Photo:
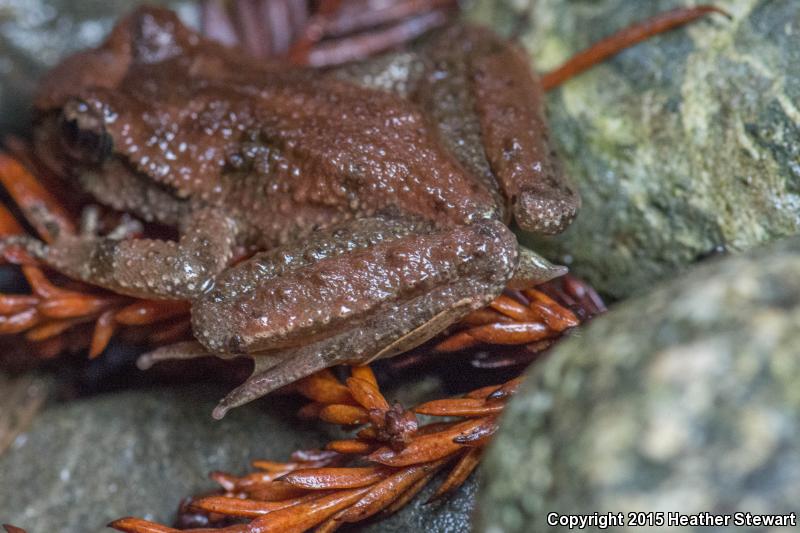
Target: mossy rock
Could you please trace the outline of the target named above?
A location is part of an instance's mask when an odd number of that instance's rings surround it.
[[[741,251],[780,237],[796,234],[800,228],[800,3],[794,0],[721,0],[713,3],[732,13],[732,22],[717,14],[638,45],[569,82],[548,96],[548,109],[553,132],[571,174],[579,184],[584,204],[578,219],[566,233],[554,239],[527,239],[527,243],[554,259],[566,262],[603,292],[619,298],[626,297],[713,254]],[[527,1],[479,0],[471,15],[505,32],[522,26],[522,41],[540,71],[553,68],[580,50],[623,27],[674,7],[697,4],[688,0],[658,0],[643,2],[624,0],[549,0]]]
[[[566,527],[548,527],[547,513],[582,514],[637,511],[729,514],[739,512],[787,514],[796,511],[800,495],[800,385],[800,238],[796,237],[738,257],[730,257],[697,267],[683,278],[665,284],[648,295],[626,301],[562,344],[542,363],[531,368],[526,383],[504,412],[499,433],[488,451],[483,468],[484,482],[479,495],[476,531],[498,533],[538,531],[569,531]],[[708,531],[704,527],[663,527],[659,531]],[[642,527],[612,527],[606,531],[642,531]],[[739,528],[735,531],[766,531],[762,528]],[[777,528],[768,531],[795,531]]]

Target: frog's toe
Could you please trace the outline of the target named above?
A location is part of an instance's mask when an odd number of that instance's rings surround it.
[[[141,370],[146,370],[150,368],[155,364],[162,361],[173,360],[185,360],[213,355],[210,351],[198,342],[194,341],[187,341],[164,346],[142,355],[137,359],[136,365]]]
[[[24,235],[16,235],[0,238],[0,256],[11,262],[20,262],[20,258],[16,256],[15,251],[21,251],[26,253],[35,259],[42,260],[46,258],[48,254],[48,246],[43,242],[35,238]]]
[[[517,198],[514,207],[514,216],[517,223],[523,230],[534,233],[549,235],[557,234],[565,230],[574,219],[578,213],[581,203],[580,197],[577,193],[562,191],[555,193],[553,191],[523,190]]]
[[[253,374],[246,381],[223,398],[212,412],[212,417],[218,420],[224,417],[230,409],[238,407],[314,373],[337,363],[337,361],[331,362],[329,357],[325,357],[324,349],[320,350],[317,344],[309,348],[290,353],[286,351],[252,356],[255,362]]]

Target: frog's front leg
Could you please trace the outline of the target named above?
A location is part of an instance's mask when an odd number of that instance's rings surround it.
[[[183,226],[179,242],[149,239],[118,239],[85,235],[61,235],[51,244],[45,244],[27,237],[11,237],[2,244],[18,244],[43,263],[66,276],[106,288],[119,293],[138,297],[176,299],[192,299],[211,287],[215,276],[230,263],[235,242],[236,224],[230,218],[213,209],[201,209],[188,216]]]
[[[393,356],[421,344],[470,311],[482,307],[499,294],[513,274],[518,260],[516,237],[499,221],[483,220],[468,226],[410,231],[407,225],[376,227],[374,220],[359,231],[346,227],[318,234],[314,246],[300,245],[265,252],[219,275],[214,289],[195,302],[192,309],[193,334],[211,353],[254,356],[257,362],[255,375],[221,402],[215,416],[319,370],[341,363],[365,363],[376,358]]]

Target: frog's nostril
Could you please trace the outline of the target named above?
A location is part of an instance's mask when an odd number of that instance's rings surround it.
[[[61,133],[62,145],[67,155],[76,160],[93,164],[101,164],[111,155],[113,148],[113,140],[106,130],[103,117],[89,106],[86,102],[79,100],[71,100],[64,105],[61,116]]]
[[[227,353],[236,355],[245,353],[244,349],[245,345],[244,340],[240,335],[231,335],[225,343]]]

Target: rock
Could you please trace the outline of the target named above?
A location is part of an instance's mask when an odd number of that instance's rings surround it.
[[[490,448],[483,466],[484,481],[478,503],[477,531],[493,533],[547,531],[546,513],[576,513],[646,511],[788,513],[796,510],[800,495],[800,368],[800,238],[794,238],[744,256],[728,258],[697,267],[684,278],[662,286],[645,297],[628,300],[555,349],[549,358],[529,371],[529,379],[505,412],[497,438]],[[704,528],[658,528],[662,531],[699,531]],[[635,527],[608,531],[642,531]]]
[[[0,389],[3,393],[0,397],[0,455],[13,444],[18,436],[26,431],[32,421],[52,394],[56,384],[50,376],[33,374],[17,376],[11,376],[0,369]]]
[[[797,233],[800,225],[800,76],[800,4],[794,0],[720,0],[713,3],[731,12],[733,22],[714,14],[685,28],[649,40],[594,68],[548,95],[548,109],[554,136],[569,170],[579,184],[584,204],[576,223],[562,236],[554,239],[527,239],[526,243],[557,261],[571,263],[575,272],[589,279],[597,289],[616,297],[626,297],[704,258],[724,250],[741,251],[770,240]],[[634,2],[626,0],[573,1],[569,0],[479,0],[472,16],[507,32],[529,16],[522,40],[540,70],[552,69],[576,52],[627,25],[676,6],[698,4],[693,0]]]
[[[319,447],[332,437],[325,425],[299,422],[293,414],[298,406],[293,402],[279,398],[236,409],[219,422],[212,420],[209,414],[224,390],[195,387],[118,393],[50,408],[36,418],[27,432],[17,438],[11,449],[0,456],[0,522],[27,528],[28,532],[51,531],[82,533],[108,531],[104,525],[114,519],[133,515],[171,524],[181,498],[218,488],[206,475],[215,469],[239,474],[248,472],[250,460],[262,458],[282,460],[295,450]],[[432,533],[444,533],[467,530],[476,492],[476,482],[470,481],[450,499],[429,506],[424,503],[433,490],[432,486],[400,512],[380,522],[375,522],[355,531],[419,531],[423,528]]]
[[[0,521],[27,528],[30,533],[41,531],[85,532],[106,531],[104,525],[116,518],[133,515],[171,522],[182,497],[216,488],[207,476],[210,471],[221,470],[242,473],[249,469],[249,461],[259,458],[285,459],[293,450],[318,446],[325,441],[313,425],[299,423],[282,402],[239,409],[231,412],[223,421],[215,422],[209,415],[223,391],[191,387],[143,392],[127,392],[78,401],[46,410],[0,459]]]
[[[126,0],[82,0],[78,2],[71,0],[13,0],[0,3],[0,118],[0,132],[26,132],[29,123],[30,101],[40,76],[65,56],[78,50],[97,45],[108,33],[116,20],[134,8],[137,3]],[[149,4],[167,6],[177,10],[188,23],[197,25],[198,17],[196,3],[191,0],[148,0]]]

